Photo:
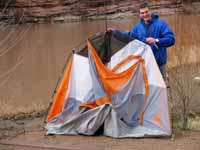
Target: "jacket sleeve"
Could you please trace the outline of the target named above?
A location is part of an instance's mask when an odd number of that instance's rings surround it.
[[[119,40],[125,42],[129,42],[134,39],[133,35],[132,34],[132,30],[124,32],[122,32],[118,30],[114,30],[113,33],[114,36]]]
[[[169,27],[165,22],[163,22],[161,27],[161,31],[159,41],[157,44],[158,46],[163,47],[168,47],[174,45],[175,41],[175,39],[174,35],[172,31]]]

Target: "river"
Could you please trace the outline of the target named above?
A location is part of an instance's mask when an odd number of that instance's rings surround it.
[[[20,112],[28,112],[41,110],[47,107],[56,85],[58,79],[69,53],[75,46],[96,33],[105,31],[105,20],[98,20],[96,21],[90,21],[66,23],[48,24],[37,24],[15,25],[5,26],[0,23],[0,116],[8,114],[14,114]],[[179,58],[185,58],[184,63],[200,62],[200,49],[199,51],[200,43],[200,15],[171,15],[161,17],[170,25],[176,36],[176,45],[168,49],[168,63],[169,67],[173,67],[179,65]],[[107,23],[109,27],[117,28],[124,31],[130,29],[132,26],[138,19],[136,16],[135,18],[108,20]]]

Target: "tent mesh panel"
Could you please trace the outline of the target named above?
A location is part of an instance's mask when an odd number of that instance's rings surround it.
[[[110,61],[111,56],[126,45],[127,43],[128,42],[123,42],[117,39],[112,33],[107,32],[105,33],[98,33],[94,36],[88,39],[91,43],[97,52],[101,59],[104,64]],[[86,57],[88,56],[88,50],[87,45],[85,42],[83,45],[79,46],[76,50],[77,54],[79,54]]]

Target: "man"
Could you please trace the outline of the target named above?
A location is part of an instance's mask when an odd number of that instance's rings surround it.
[[[167,59],[167,53],[166,48],[170,46],[174,45],[175,41],[174,35],[172,31],[167,24],[163,20],[159,19],[159,16],[155,14],[151,14],[148,6],[147,3],[144,3],[140,5],[139,12],[140,20],[130,31],[126,32],[122,32],[118,30],[110,28],[108,31],[112,31],[115,37],[123,41],[130,41],[134,39],[137,39],[149,45],[152,49],[156,60],[162,75],[165,80],[166,76],[166,72],[165,70]]]

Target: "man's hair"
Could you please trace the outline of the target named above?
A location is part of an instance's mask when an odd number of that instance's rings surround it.
[[[149,6],[147,2],[141,2],[139,5],[139,9],[148,8]]]

